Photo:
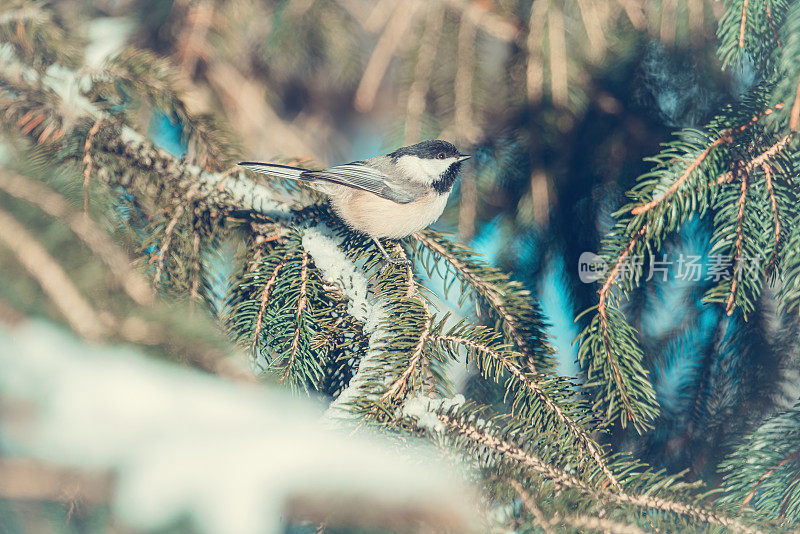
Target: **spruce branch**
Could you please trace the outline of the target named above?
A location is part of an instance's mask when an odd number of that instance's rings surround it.
[[[800,405],[796,405],[790,409],[779,413],[768,418],[743,440],[721,465],[721,470],[725,475],[725,493],[720,500],[745,508],[751,507],[769,517],[781,520],[786,526],[796,526],[800,520],[800,450],[798,446],[798,437]]]
[[[738,206],[736,233],[736,240],[734,245],[733,264],[738,265],[741,260],[742,254],[742,244],[744,237],[743,233],[745,214],[745,206],[747,198],[748,186],[748,173],[744,172],[741,175],[741,185]],[[726,302],[726,315],[731,316],[733,310],[739,276],[732,276],[730,293]]]
[[[286,370],[281,378],[281,381],[285,380],[291,374],[294,369],[299,349],[300,336],[303,325],[302,319],[307,303],[308,268],[309,258],[307,251],[302,252],[299,297],[297,301],[296,312],[296,324],[291,345],[291,357],[286,367]]]
[[[605,533],[622,534],[644,534],[645,531],[632,524],[625,524],[599,517],[594,517],[582,515],[573,515],[563,516],[555,511],[549,520],[545,518],[543,513],[536,504],[529,492],[524,488],[520,482],[514,479],[508,479],[507,482],[519,496],[525,508],[533,514],[537,523],[546,534],[553,532],[552,527],[559,525],[566,525],[577,529],[582,532],[588,530],[597,530]]]
[[[587,455],[593,459],[602,471],[611,486],[616,489],[622,488],[617,479],[610,469],[599,446],[586,430],[571,417],[544,390],[535,379],[525,374],[511,359],[520,360],[509,354],[504,354],[485,344],[466,337],[449,335],[437,335],[433,340],[441,342],[462,345],[474,351],[484,354],[493,360],[525,389],[535,396],[542,405],[553,414],[558,422],[566,427],[568,431]]]
[[[391,383],[381,399],[384,403],[403,393],[412,375],[421,364],[425,369],[423,383],[429,376],[424,351],[426,344],[429,340],[431,331],[431,325],[434,318],[427,302],[420,294],[410,263],[407,267],[407,286],[406,297],[417,300],[424,311],[423,326],[417,342],[414,347],[406,369]],[[406,257],[399,244],[394,248],[401,256]]]
[[[498,459],[511,462],[551,482],[558,488],[564,490],[572,490],[596,503],[608,501],[621,505],[647,510],[670,513],[705,524],[722,526],[735,532],[762,533],[760,529],[748,525],[736,518],[696,505],[661,497],[651,490],[645,493],[634,493],[591,487],[577,477],[550,464],[511,440],[501,437],[486,424],[479,426],[472,422],[466,417],[461,417],[451,412],[449,413],[436,412],[436,416],[446,429],[445,434],[450,433],[497,455]]]
[[[551,350],[544,340],[542,319],[539,312],[531,303],[531,294],[498,270],[471,259],[464,248],[443,238],[432,230],[424,230],[413,235],[416,241],[437,257],[447,263],[449,271],[462,282],[461,294],[463,299],[470,293],[487,304],[512,342],[528,359],[527,365],[531,371],[536,372],[538,368],[547,369],[551,366],[548,356]],[[438,264],[430,265],[429,274],[438,269]]]
[[[277,264],[272,272],[272,273],[261,291],[260,306],[253,331],[251,348],[255,349],[257,343],[262,329],[264,315],[272,289],[274,286],[280,271],[285,264],[289,257],[289,252],[283,256],[283,257]],[[252,263],[254,268],[258,261],[258,260]]]

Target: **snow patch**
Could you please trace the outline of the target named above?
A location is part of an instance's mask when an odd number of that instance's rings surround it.
[[[72,468],[110,470],[116,479],[112,505],[115,516],[137,530],[163,530],[187,516],[203,534],[263,534],[285,532],[281,516],[291,499],[333,498],[339,512],[343,506],[357,519],[363,507],[379,505],[406,511],[419,510],[455,519],[460,532],[474,520],[470,498],[462,479],[448,471],[453,468],[437,463],[432,449],[418,445],[402,457],[388,440],[364,433],[354,436],[321,428],[319,417],[321,406],[254,385],[236,384],[147,357],[134,348],[88,346],[52,325],[32,322],[9,333],[0,329],[0,396],[5,406],[27,406],[23,414],[1,413],[0,449],[5,455],[37,458]]]
[[[463,394],[458,394],[451,398],[435,399],[424,396],[416,396],[408,399],[402,407],[402,415],[416,419],[418,426],[427,430],[438,433],[443,432],[445,428],[437,413],[445,412],[455,407],[461,406],[465,401]]]
[[[347,405],[364,393],[362,389],[368,374],[376,371],[380,362],[377,357],[379,353],[378,346],[385,333],[379,326],[388,316],[381,303],[369,294],[367,278],[357,265],[348,259],[340,247],[342,240],[323,225],[303,230],[302,244],[305,250],[309,253],[327,281],[335,285],[350,301],[348,305],[348,313],[363,324],[364,332],[369,336],[368,349],[361,359],[356,373],[351,379],[349,384],[331,404],[325,415],[327,419],[353,419]]]

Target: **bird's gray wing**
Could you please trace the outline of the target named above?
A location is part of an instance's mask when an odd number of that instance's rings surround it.
[[[389,175],[374,167],[361,162],[354,162],[318,171],[306,171],[302,173],[301,179],[312,180],[323,180],[366,191],[397,203],[407,204],[423,196],[427,192],[422,184],[392,179]]]

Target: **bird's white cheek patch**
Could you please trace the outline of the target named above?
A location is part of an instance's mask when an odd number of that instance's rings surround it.
[[[397,159],[397,166],[409,176],[422,182],[429,185],[438,178],[448,169],[450,165],[456,161],[456,158],[449,158],[441,160],[437,159],[422,159],[415,156],[405,155]]]

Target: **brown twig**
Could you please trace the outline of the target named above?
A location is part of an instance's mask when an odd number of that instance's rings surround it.
[[[746,163],[743,167],[742,171],[746,173],[752,172],[757,167],[767,162],[785,148],[794,136],[794,133],[789,133],[760,154]],[[727,183],[733,180],[734,176],[734,172],[730,171],[717,178],[717,184]]]
[[[797,132],[800,127],[800,76],[798,76],[797,88],[796,89],[795,98],[790,112],[790,116],[789,127],[792,132]]]
[[[602,331],[604,351],[608,362],[612,369],[615,383],[623,401],[622,405],[629,419],[634,420],[634,415],[630,407],[630,400],[627,392],[624,386],[622,376],[619,370],[616,359],[613,354],[608,333],[609,329],[607,311],[607,300],[618,276],[623,264],[634,250],[639,239],[646,234],[650,224],[647,224],[635,233],[634,233],[626,247],[617,259],[613,267],[601,288],[598,292],[599,297],[598,304],[598,314],[600,318],[600,327]]]
[[[256,321],[251,348],[255,348],[262,325],[263,317],[271,292],[272,288],[276,281],[280,271],[288,259],[289,255],[288,252],[278,263],[274,269],[269,279],[262,290],[259,313]]]
[[[199,58],[206,59],[206,53],[205,40],[214,19],[214,7],[213,2],[200,2],[191,4],[185,18],[188,22],[188,27],[182,31],[178,37],[176,47],[177,63],[182,74],[188,78],[194,73]]]
[[[510,477],[507,482],[516,492],[518,494],[523,505],[533,516],[537,525],[541,527],[545,534],[550,534],[554,531],[551,527],[550,522],[544,515],[540,508],[537,506],[529,492],[524,488],[520,482]]]
[[[666,45],[670,45],[674,43],[676,35],[677,17],[677,0],[662,0],[660,14],[661,18],[660,31],[660,41]]]
[[[781,226],[779,212],[772,179],[772,170],[770,165],[766,162],[761,165],[764,173],[767,188],[770,199],[771,208],[773,216],[773,223],[775,231],[774,246],[774,250],[766,271],[770,272],[774,266],[777,256],[780,244]]]
[[[595,530],[613,534],[644,534],[644,531],[634,524],[626,524],[599,517],[580,515],[563,516],[557,512],[553,514],[550,520],[546,519],[526,489],[515,479],[507,479],[509,484],[518,494],[523,504],[533,515],[537,523],[546,534],[553,532],[552,527],[559,525],[568,525],[582,532],[589,530]]]
[[[777,32],[776,29],[769,4],[767,0],[764,0],[764,5],[769,23],[771,31],[778,47],[782,49],[782,45]]]
[[[779,462],[773,467],[766,472],[757,480],[752,489],[745,498],[740,506],[743,508],[750,502],[755,495],[760,485],[771,475],[778,469],[784,465],[799,458],[800,458],[800,450],[796,451]]]
[[[473,11],[479,9],[474,2],[461,16],[457,36],[457,42],[456,69],[454,83],[454,118],[455,128],[459,136],[473,142],[478,134],[477,128],[474,123],[472,108],[473,90],[473,81],[475,65],[475,49],[476,27],[470,15]]]
[[[647,19],[641,3],[635,0],[617,0],[618,2],[623,8],[634,29],[639,30],[643,30],[647,25]]]
[[[568,59],[562,9],[560,5],[556,6],[552,2],[548,7],[548,37],[549,41],[551,96],[553,103],[558,106],[566,106],[568,102]]]
[[[10,249],[19,262],[38,283],[47,296],[74,330],[82,337],[88,340],[96,340],[109,333],[105,323],[80,293],[61,266],[28,230],[23,226],[10,214],[0,208],[0,241]]]
[[[485,7],[491,4],[478,1],[470,0],[441,0],[453,8],[466,12],[466,16],[470,17],[475,25],[488,34],[502,41],[509,42],[513,42],[516,38],[520,30],[516,22],[512,19],[507,18],[494,13]]]
[[[744,237],[743,232],[746,202],[748,181],[747,180],[749,172],[741,172],[741,182],[740,195],[738,205],[736,236],[733,262],[735,266],[741,259],[742,246]],[[730,293],[726,302],[726,313],[729,317],[733,311],[736,292],[738,285],[738,278],[740,271],[734,266],[734,276],[732,277]]]
[[[154,283],[157,287],[160,281],[164,264],[164,257],[170,245],[174,230],[180,217],[182,216],[185,210],[183,204],[178,204],[175,209],[173,215],[166,226],[161,246],[155,257],[156,267],[154,278]]]
[[[749,0],[744,0],[742,8],[742,14],[739,35],[739,48],[745,48],[745,31],[747,16],[747,11]]]
[[[736,134],[740,133],[756,123],[762,118],[771,114],[776,110],[783,109],[784,103],[778,103],[772,108],[767,108],[761,113],[753,117],[746,123],[734,128],[727,129],[695,158],[678,179],[672,185],[669,189],[659,196],[648,202],[631,210],[632,215],[638,215],[648,211],[666,199],[676,191],[700,165],[706,158],[712,149],[723,144],[732,142]],[[797,102],[798,112],[800,114],[800,101]]]
[[[301,327],[300,322],[302,314],[306,306],[307,300],[308,263],[309,259],[308,252],[304,250],[302,258],[300,284],[300,293],[296,313],[296,323],[294,335],[291,347],[292,352],[290,360],[287,366],[286,370],[281,378],[281,382],[287,378],[294,366],[299,348],[299,340],[301,332]]]
[[[663,193],[649,202],[645,204],[632,209],[631,212],[634,215],[639,215],[648,211],[656,206],[670,196],[681,187],[688,178],[700,165],[714,148],[723,144],[730,142],[733,138],[727,132],[715,140],[698,155],[684,171],[680,177]]]
[[[99,130],[103,122],[104,118],[100,116],[95,122],[88,133],[84,144],[83,169],[84,182],[83,183],[84,205],[84,213],[88,216],[89,202],[89,186],[91,175],[93,168],[93,159],[91,155],[92,141]]]
[[[603,26],[605,22],[605,16],[604,9],[600,6],[596,0],[578,0],[578,6],[589,43],[588,54],[592,60],[596,61],[602,57],[607,47],[607,42],[603,30]]]
[[[201,237],[199,232],[196,227],[193,231],[192,240],[192,252],[191,256],[192,270],[192,280],[190,290],[190,302],[195,303],[198,299],[201,274],[201,266],[200,253]]]
[[[527,53],[526,76],[526,91],[529,102],[534,103],[538,103],[541,99],[543,94],[544,74],[544,66],[542,50],[542,43],[549,0],[540,0],[532,4],[528,28],[528,33],[526,41]]]

